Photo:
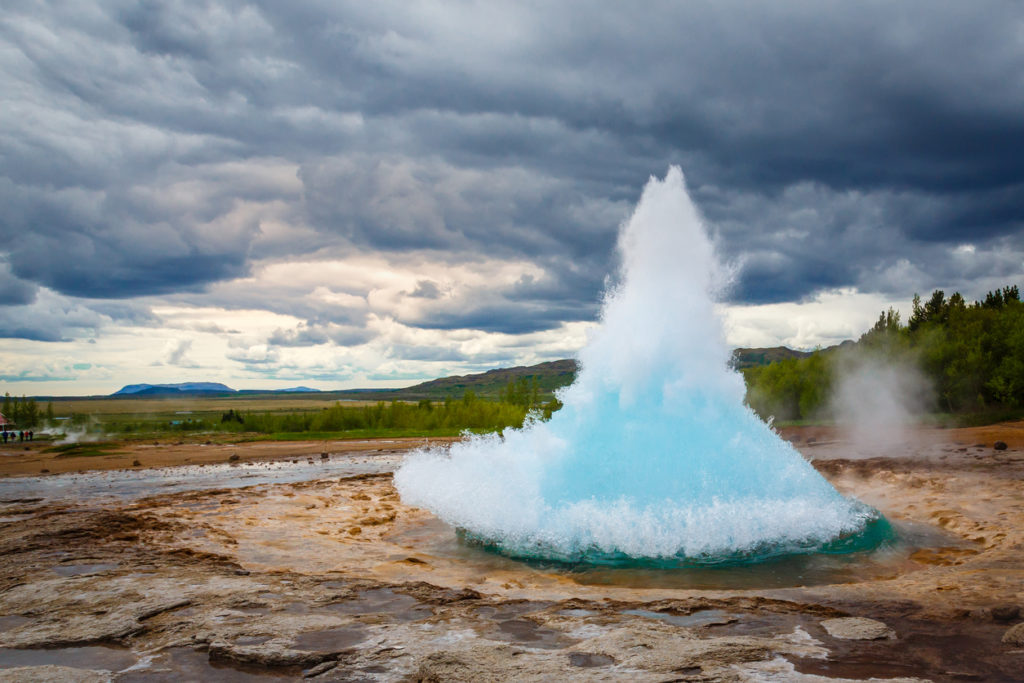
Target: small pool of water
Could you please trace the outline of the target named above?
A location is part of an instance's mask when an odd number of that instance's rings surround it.
[[[31,518],[36,515],[30,514],[20,514],[18,515],[13,515],[4,517],[0,517],[0,524],[5,524],[23,521]]]
[[[136,656],[128,649],[100,646],[79,647],[48,649],[24,649],[0,648],[0,669],[5,668],[51,665],[116,672],[133,666],[137,661]]]
[[[298,634],[294,639],[294,645],[297,650],[323,652],[340,652],[364,641],[367,637],[367,631],[357,626],[349,626],[320,631],[311,631]]]
[[[609,666],[614,664],[615,660],[611,657],[606,655],[600,654],[580,652],[571,652],[568,656],[570,666],[585,668],[592,668]]]
[[[638,609],[621,611],[622,614],[637,616],[662,621],[676,626],[687,627],[695,627],[731,623],[737,618],[721,610],[701,610],[685,615],[679,615],[663,612],[658,612]]]
[[[522,647],[542,649],[561,649],[577,641],[568,638],[562,632],[540,626],[536,622],[526,619],[508,619],[497,623],[495,628],[483,634],[489,639],[510,642]]]
[[[118,683],[181,683],[187,681],[216,681],[220,683],[249,683],[256,681],[263,683],[272,683],[301,680],[301,673],[296,672],[292,674],[278,670],[261,669],[257,667],[231,666],[224,663],[210,662],[207,653],[186,647],[165,649],[148,660],[120,673],[116,679]]]
[[[116,564],[102,564],[71,564],[59,565],[52,567],[52,571],[63,577],[67,577],[91,574],[99,573],[115,569],[120,565]]]
[[[330,604],[317,609],[352,615],[379,614],[388,615],[391,619],[401,622],[411,622],[429,618],[433,613],[432,609],[411,596],[395,592],[386,588],[361,591],[357,597],[341,602]]]

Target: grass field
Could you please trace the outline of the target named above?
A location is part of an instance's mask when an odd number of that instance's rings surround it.
[[[223,425],[222,416],[230,411],[240,414],[289,414],[318,412],[336,405],[339,401],[328,394],[303,394],[305,395],[197,397],[168,398],[162,397],[111,397],[55,399],[52,403],[59,431],[115,435],[122,438],[147,438],[174,435],[181,437],[199,432],[238,432],[236,425]],[[356,400],[343,400],[340,404],[350,407],[376,405],[376,401]]]
[[[120,415],[174,415],[180,413],[222,414],[230,410],[250,412],[290,412],[298,410],[314,410],[333,406],[339,400],[328,394],[303,394],[295,396],[233,396],[202,398],[137,398],[115,397],[57,399],[52,400],[55,417],[69,417],[74,414],[101,416]],[[344,400],[342,404],[349,406],[372,405],[376,401]]]
[[[103,397],[54,400],[52,404],[55,419],[49,430],[38,430],[40,439],[63,440],[68,434],[78,434],[74,439],[132,441],[157,440],[219,442],[225,438],[238,441],[345,439],[401,437],[455,437],[467,430],[485,432],[521,425],[528,410],[525,406],[467,396],[459,400],[433,401],[426,399],[413,401],[338,400],[336,396],[319,394],[287,395],[192,397]]]

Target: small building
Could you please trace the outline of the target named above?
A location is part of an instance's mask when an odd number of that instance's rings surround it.
[[[0,412],[0,429],[7,431],[13,430],[16,425]]]

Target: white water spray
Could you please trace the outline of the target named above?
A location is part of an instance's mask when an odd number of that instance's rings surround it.
[[[811,549],[863,531],[877,513],[858,502],[845,499],[796,452],[743,404],[743,378],[727,368],[729,354],[710,292],[721,271],[701,220],[686,191],[682,171],[673,166],[663,181],[651,178],[632,217],[622,228],[618,245],[622,258],[621,283],[606,294],[600,325],[579,357],[581,368],[576,382],[560,394],[565,407],[548,422],[530,422],[520,430],[469,438],[446,451],[427,449],[414,453],[395,475],[395,484],[405,503],[426,508],[474,537],[510,553],[572,561],[596,557],[693,558],[759,556]]]

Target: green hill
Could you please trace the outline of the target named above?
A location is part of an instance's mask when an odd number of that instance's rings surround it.
[[[774,362],[795,358],[804,358],[810,356],[811,352],[798,351],[782,346],[766,348],[738,348],[733,352],[732,367],[741,370],[747,368],[768,365]]]
[[[569,359],[546,362],[531,366],[522,366],[491,370],[484,373],[440,378],[402,389],[390,392],[392,398],[408,400],[425,398],[438,399],[449,397],[457,398],[463,396],[467,390],[471,390],[481,397],[497,397],[511,382],[525,379],[529,381],[536,380],[541,396],[550,396],[556,390],[572,383],[576,373],[576,361]]]

